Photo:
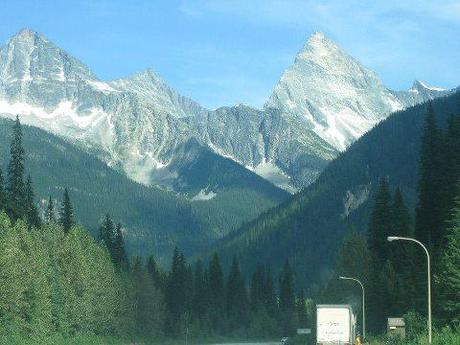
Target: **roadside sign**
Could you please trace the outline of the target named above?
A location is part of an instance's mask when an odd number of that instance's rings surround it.
[[[303,329],[297,329],[297,334],[311,334],[311,330],[310,328],[307,328]]]

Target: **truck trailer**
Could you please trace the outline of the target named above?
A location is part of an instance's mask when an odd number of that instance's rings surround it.
[[[317,333],[316,331],[317,339],[317,345],[354,345],[356,324],[351,305],[317,305]]]

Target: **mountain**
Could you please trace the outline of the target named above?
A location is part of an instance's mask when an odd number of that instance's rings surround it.
[[[168,86],[159,74],[149,69],[147,69],[130,77],[109,82],[108,85],[114,90],[120,90],[132,92],[139,96],[145,101],[154,104],[157,111],[165,113],[170,113],[178,117],[184,117],[202,115],[206,114],[207,110],[192,100],[179,94],[178,92]]]
[[[426,109],[426,104],[420,104],[403,111],[396,112],[359,139],[335,160],[331,162],[314,183],[279,206],[263,214],[259,218],[226,237],[213,249],[222,254],[225,263],[229,265],[234,254],[239,257],[241,266],[248,272],[252,271],[258,262],[269,263],[274,272],[278,271],[287,259],[294,266],[299,283],[314,289],[321,281],[329,276],[335,263],[335,256],[339,245],[350,227],[356,226],[359,231],[366,231],[374,194],[378,187],[379,177],[388,177],[392,188],[400,187],[408,206],[413,210],[417,199],[416,187],[418,178],[419,153]],[[439,124],[443,127],[452,114],[459,114],[460,92],[434,100],[432,104]]]
[[[337,151],[305,126],[298,118],[290,117],[276,109],[271,109],[264,111],[242,105],[231,107],[224,107],[209,113],[206,119],[200,119],[194,121],[195,129],[201,139],[212,149],[219,154],[232,159],[263,177],[290,191],[295,191],[297,187],[308,184],[316,178],[317,172],[322,170],[330,160],[337,156]]]
[[[429,86],[422,81],[416,80],[410,89],[406,91],[393,91],[393,93],[401,102],[407,106],[411,106],[434,99],[435,98],[448,95],[456,90],[447,90],[442,88]]]
[[[96,237],[99,225],[106,213],[110,213],[114,220],[123,224],[125,237],[131,254],[145,254],[156,253],[160,259],[170,255],[175,243],[189,253],[193,253],[205,243],[209,243],[216,238],[206,227],[194,210],[189,201],[184,198],[178,198],[176,194],[140,184],[129,179],[124,175],[112,169],[92,155],[64,140],[35,127],[23,126],[23,137],[26,154],[25,159],[25,167],[32,177],[36,201],[42,211],[45,209],[49,196],[58,204],[62,199],[64,188],[68,186],[77,221],[89,228]],[[8,161],[12,125],[12,120],[0,119],[0,163],[5,173]]]
[[[243,223],[255,218],[262,211],[275,206],[287,198],[288,194],[251,172],[229,160],[216,155],[198,144],[189,144],[194,146],[193,151],[199,156],[196,161],[198,165],[186,164],[183,159],[181,169],[189,169],[190,181],[184,181],[181,195],[163,190],[157,187],[140,184],[128,178],[123,174],[109,167],[93,155],[65,140],[35,127],[23,126],[26,166],[32,177],[37,202],[41,211],[45,208],[50,195],[56,203],[60,202],[65,187],[69,188],[77,219],[97,236],[99,225],[106,213],[110,213],[116,222],[122,222],[130,255],[147,255],[154,254],[161,261],[169,260],[174,246],[178,246],[189,255],[194,254]],[[0,119],[0,165],[5,173],[9,154],[12,120]],[[210,181],[204,172],[208,170],[212,171],[218,179]]]
[[[219,156],[207,148],[202,146],[194,139],[179,147],[180,152],[176,152],[173,159],[169,165],[160,170],[163,178],[154,182],[156,184],[175,191],[179,191],[191,201],[197,213],[210,230],[214,233],[216,238],[220,238],[241,225],[242,221],[252,220],[265,210],[272,208],[288,198],[288,193],[276,187],[272,184],[230,159]]]
[[[185,112],[188,103],[170,90],[159,86],[166,94],[157,96],[163,101],[156,103],[144,101],[144,96],[138,98],[137,93],[118,90],[106,83],[97,79],[84,64],[73,58],[38,33],[28,30],[22,30],[0,50],[1,92],[0,112],[6,116],[13,117],[20,113],[23,122],[39,127],[72,140],[79,144],[90,148],[104,158],[109,165],[117,166],[135,181],[148,184],[151,170],[164,165],[169,149],[179,144],[183,139],[191,136],[189,129],[177,116],[162,112],[162,107],[170,103]],[[155,78],[149,78],[150,82],[160,84]],[[129,88],[133,89],[136,82],[132,81]]]
[[[321,33],[314,33],[296,57],[294,64],[285,71],[266,104],[265,108],[276,108],[293,116],[300,115],[304,118],[305,126],[313,131],[320,137],[339,151],[344,151],[348,146],[391,113],[438,96],[444,95],[444,90],[432,88],[425,88],[418,82],[409,92],[393,92],[385,87],[375,72],[365,67]]]
[[[81,62],[35,31],[24,29],[8,41],[0,50],[0,116],[12,118],[19,114],[23,122],[64,137],[96,155],[113,168],[124,172],[129,178],[149,186],[161,179],[165,169],[175,158],[175,153],[180,152],[186,143],[193,139],[218,155],[227,158],[283,188],[292,192],[312,183],[328,163],[360,136],[393,111],[449,92],[417,84],[410,91],[392,92],[382,84],[377,75],[360,64],[322,34],[313,35],[296,57],[294,64],[286,70],[263,110],[242,106],[226,107],[210,111],[169,87],[158,74],[149,69],[127,78],[111,81],[102,81]]]

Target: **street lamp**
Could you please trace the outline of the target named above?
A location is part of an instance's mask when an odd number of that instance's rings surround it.
[[[362,317],[363,335],[363,341],[366,337],[365,316],[365,292],[364,285],[357,279],[348,277],[340,276],[339,279],[346,280],[351,280],[356,282],[361,286],[362,290]]]
[[[399,240],[415,242],[423,248],[426,254],[427,258],[427,269],[428,291],[428,330],[429,344],[433,343],[432,342],[432,328],[431,305],[431,275],[430,260],[430,256],[428,251],[424,244],[417,240],[412,238],[403,237],[395,236],[388,236],[387,239],[390,242]]]

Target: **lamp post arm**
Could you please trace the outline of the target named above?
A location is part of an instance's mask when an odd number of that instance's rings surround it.
[[[428,330],[429,344],[432,344],[432,318],[431,313],[432,315],[431,304],[431,265],[430,261],[431,261],[429,252],[425,245],[421,242],[414,238],[402,237],[396,236],[398,237],[393,237],[394,239],[399,240],[403,240],[417,243],[417,244],[423,248],[426,254],[427,259],[427,263],[428,297]],[[391,237],[388,237],[389,242],[391,239],[392,241]]]
[[[365,290],[364,286],[361,282],[361,281],[355,278],[347,277],[343,277],[343,276],[339,278],[343,280],[351,280],[356,282],[361,286],[362,292],[362,315],[363,339],[367,338],[366,337],[366,333],[365,314]]]

